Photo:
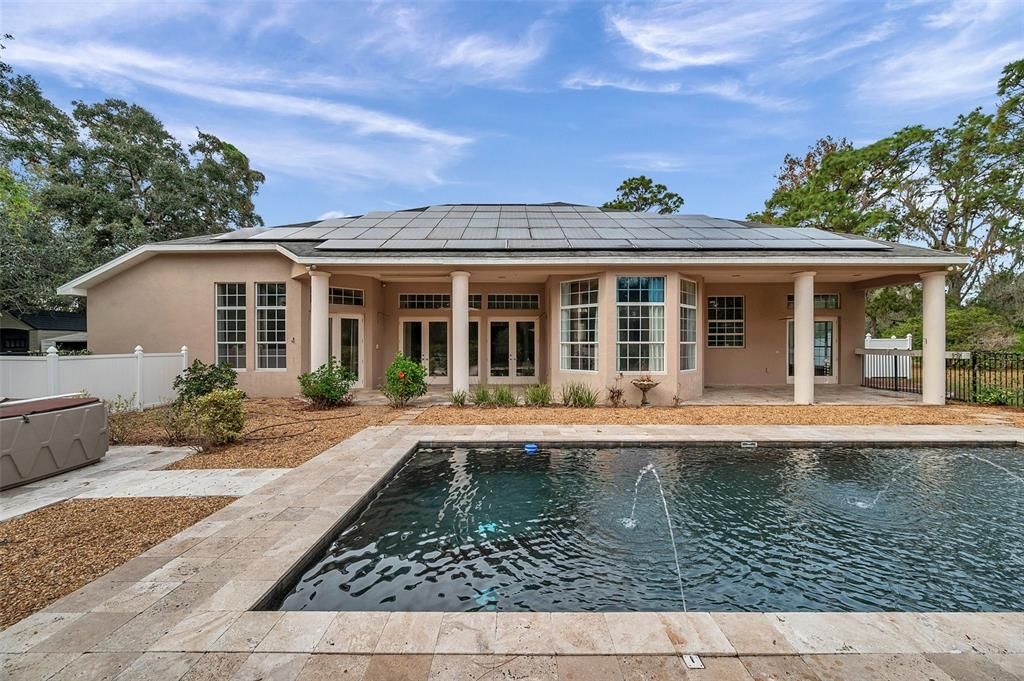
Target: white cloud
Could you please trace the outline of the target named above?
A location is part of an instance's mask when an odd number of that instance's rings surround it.
[[[625,169],[649,172],[656,172],[669,173],[678,172],[685,169],[691,165],[691,160],[681,155],[659,152],[630,152],[611,156],[610,160],[618,166]]]
[[[349,127],[359,135],[385,135],[459,147],[471,142],[470,138],[433,129],[406,118],[342,102],[221,85],[218,80],[234,80],[233,69],[215,64],[188,65],[181,60],[103,45],[65,45],[60,47],[23,43],[10,50],[9,59],[12,63],[44,68],[83,79],[114,78],[158,88],[181,95],[218,104],[275,113],[282,115],[314,118],[329,123]],[[258,74],[244,78],[260,78]]]
[[[698,85],[687,90],[692,93],[713,95],[726,100],[751,105],[757,108],[773,111],[792,111],[804,108],[799,103],[791,99],[773,96],[762,93],[751,91],[738,80],[730,79],[717,82]]]
[[[492,80],[500,80],[516,77],[546,54],[547,50],[547,42],[542,36],[542,30],[539,25],[534,25],[521,40],[513,42],[502,41],[493,36],[484,34],[473,34],[459,40],[436,59],[436,65],[443,68],[470,69],[483,79]]]
[[[564,79],[561,84],[563,88],[575,90],[608,88],[617,89],[633,92],[663,94],[674,94],[680,92],[680,85],[674,82],[664,83],[651,83],[634,79],[609,77],[577,73]]]
[[[913,104],[920,105],[941,104],[994,93],[1001,68],[1024,55],[1024,41],[1019,30],[1020,22],[1020,4],[995,0],[953,0],[942,11],[924,16],[923,23],[931,31],[919,32],[916,40],[904,42],[867,71],[857,87],[857,92],[862,100],[899,105]]]
[[[793,2],[785,3],[754,3],[735,0],[711,3],[683,2],[677,4],[633,7],[608,14],[609,28],[633,48],[639,56],[636,66],[647,70],[668,71],[692,67],[748,63],[767,50],[785,48],[790,42],[806,38],[798,29],[805,28],[808,21],[825,11],[828,3]]]
[[[331,219],[349,217],[349,213],[345,211],[339,210],[331,210],[321,214],[316,220],[321,221]]]

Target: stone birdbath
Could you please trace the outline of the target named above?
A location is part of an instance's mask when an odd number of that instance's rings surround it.
[[[631,381],[632,385],[642,392],[642,399],[640,405],[642,407],[650,406],[647,396],[648,391],[659,385],[659,381],[654,380],[651,376],[645,375],[634,379]]]

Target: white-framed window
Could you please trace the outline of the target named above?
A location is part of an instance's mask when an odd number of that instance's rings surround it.
[[[360,289],[345,288],[337,287],[330,287],[329,292],[330,304],[337,305],[364,306],[364,291]]]
[[[745,346],[745,321],[744,296],[707,296],[707,347],[741,348]]]
[[[599,288],[599,282],[596,278],[562,282],[560,288],[560,368],[565,371],[597,371]]]
[[[256,369],[287,369],[286,302],[286,285],[282,283],[256,283]]]
[[[814,294],[814,309],[840,309],[840,299],[839,294]],[[787,294],[787,308],[792,310],[794,307],[794,294]]]
[[[680,282],[680,331],[679,371],[691,371],[696,369],[697,335],[697,306],[698,302],[696,282],[683,278]]]
[[[473,310],[481,310],[482,306],[482,294],[468,294],[468,307]]]
[[[663,372],[665,368],[665,277],[635,276],[621,276],[617,278],[616,291],[617,321],[617,346],[616,350],[617,372]]]
[[[399,295],[399,307],[402,309],[449,309],[451,306],[451,298],[450,294],[411,294],[403,293]]]
[[[246,283],[217,283],[215,296],[216,318],[216,342],[217,364],[227,364],[235,369],[246,369]]]
[[[497,310],[535,310],[539,309],[540,303],[538,294],[488,294],[487,299],[487,305],[488,309]]]

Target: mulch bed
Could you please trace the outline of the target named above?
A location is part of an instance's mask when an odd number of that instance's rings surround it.
[[[247,419],[242,439],[235,443],[192,454],[170,465],[168,469],[269,468],[291,468],[299,465],[339,442],[370,426],[385,425],[400,415],[403,411],[386,406],[348,406],[325,410],[312,409],[306,401],[286,398],[246,399],[245,406]],[[144,421],[125,444],[164,444],[165,434],[160,424],[160,408],[145,411]]]
[[[527,408],[487,408],[436,406],[430,408],[416,419],[415,425],[966,425],[1003,423],[1013,426],[1015,416],[1012,411],[959,405],[939,407],[913,406],[771,405],[735,406],[697,406],[634,408],[599,407],[588,409],[559,407]]]
[[[143,498],[139,497],[68,501],[31,512],[0,524],[0,630],[76,590],[153,546],[187,528],[233,501],[235,497],[205,497]]]

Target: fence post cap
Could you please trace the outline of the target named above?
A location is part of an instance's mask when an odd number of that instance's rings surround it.
[[[46,353],[49,356],[57,355],[58,351],[55,345],[52,345],[47,348]]]
[[[872,338],[872,334],[868,333],[864,335],[866,340],[870,340]]]
[[[188,351],[188,347],[184,345],[183,345],[180,350],[181,353],[185,353]]]
[[[137,354],[142,353],[143,353],[143,349],[141,345],[136,345],[133,352]]]

